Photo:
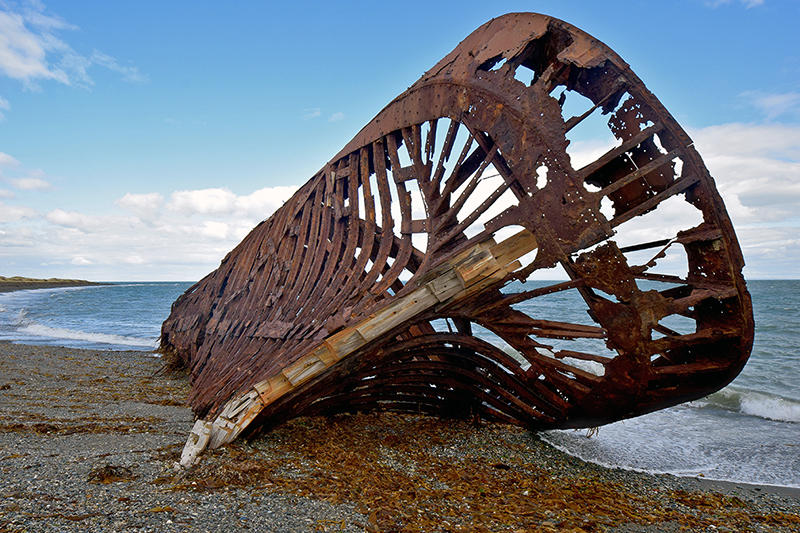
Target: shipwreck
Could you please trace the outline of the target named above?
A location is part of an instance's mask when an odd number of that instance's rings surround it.
[[[484,24],[385,108],[270,218],[260,224],[208,275],[177,300],[162,328],[161,351],[191,373],[190,403],[198,418],[184,449],[180,464],[193,465],[203,450],[227,444],[241,434],[301,416],[378,409],[500,421],[536,429],[594,427],[706,396],[733,381],[748,359],[753,342],[753,311],[742,273],[744,261],[724,204],[690,138],[623,60],[602,43],[568,23],[543,15],[522,13],[502,16]],[[570,145],[577,131],[599,127],[614,141],[593,156]],[[521,284],[532,276],[545,280],[552,272],[560,281]],[[564,316],[566,298],[577,311]]]

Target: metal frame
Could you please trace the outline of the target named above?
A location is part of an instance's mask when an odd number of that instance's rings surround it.
[[[742,272],[744,261],[721,198],[690,138],[613,50],[568,23],[537,14],[509,14],[486,23],[378,114],[339,154],[227,256],[218,269],[187,291],[176,303],[162,329],[161,350],[190,371],[193,385],[189,400],[198,417],[181,463],[192,464],[202,449],[227,443],[246,429],[274,425],[296,416],[376,408],[498,420],[534,428],[592,427],[705,396],[727,385],[743,368],[753,344],[753,315]],[[568,136],[600,116],[617,141],[616,146],[578,169],[573,166]],[[689,225],[667,235],[642,236],[638,220],[676,209]],[[514,292],[512,283],[558,266],[570,279]],[[559,318],[558,297],[582,300],[586,314]],[[681,265],[681,275],[659,273],[658,264]],[[574,100],[586,102],[585,109],[571,117],[566,111]]]

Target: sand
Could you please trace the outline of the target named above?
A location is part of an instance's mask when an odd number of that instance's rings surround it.
[[[184,402],[190,388],[186,377],[163,374],[161,360],[150,353],[97,351],[0,343],[0,532],[37,531],[535,531],[800,531],[800,490],[641,474],[587,464],[556,450],[520,428],[388,413],[295,420],[275,430],[206,454],[197,468],[176,471],[174,467],[194,418]]]

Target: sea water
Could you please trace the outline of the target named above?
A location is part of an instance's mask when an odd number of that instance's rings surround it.
[[[171,304],[193,283],[187,282],[137,282],[80,287],[28,290],[0,293],[0,340],[37,345],[53,345],[87,349],[132,350],[152,351],[157,348],[161,324],[169,315]]]
[[[800,487],[800,280],[754,280],[747,283],[753,302],[755,322],[755,340],[751,357],[740,375],[724,389],[703,399],[601,427],[597,433],[584,431],[549,431],[542,434],[543,441],[582,459],[607,466],[683,476],[700,476],[710,479],[748,483]]]
[[[800,487],[800,280],[761,281],[747,282],[753,298],[756,329],[753,353],[743,372],[726,388],[701,400],[602,427],[596,432],[565,430],[542,432],[541,438],[569,454],[606,466],[738,482]],[[157,347],[161,324],[168,316],[172,302],[189,287],[192,283],[118,283],[101,286],[20,291],[0,294],[0,341],[99,349],[152,351]],[[528,302],[530,316],[590,324],[584,305],[571,290]],[[524,289],[546,284],[542,282],[528,282]]]

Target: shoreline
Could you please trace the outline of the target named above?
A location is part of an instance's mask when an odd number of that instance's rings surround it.
[[[687,477],[686,479],[696,480],[704,490],[711,490],[728,494],[740,493],[757,495],[760,494],[773,494],[795,499],[800,501],[800,487],[783,486],[779,485],[757,484],[738,482],[723,480],[718,480],[695,477]]]
[[[134,529],[141,531],[185,531],[187,527],[215,530],[342,531],[349,532],[407,530],[434,531],[621,531],[739,531],[745,523],[753,531],[800,531],[800,489],[658,475],[606,468],[574,458],[541,441],[535,434],[516,427],[386,413],[298,419],[263,434],[206,453],[198,467],[176,472],[173,468],[194,420],[186,404],[188,378],[163,374],[163,362],[150,352],[85,350],[0,342],[0,492],[0,531],[96,531]]]
[[[0,293],[22,290],[29,290],[53,288],[74,287],[97,286],[108,285],[108,283],[98,282],[94,282],[86,280],[60,279],[56,278],[50,279],[37,279],[17,277],[8,278],[0,276]]]

